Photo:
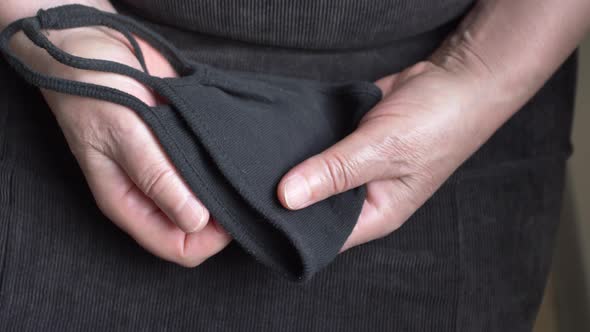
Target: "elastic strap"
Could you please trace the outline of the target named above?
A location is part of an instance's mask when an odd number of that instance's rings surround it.
[[[144,39],[163,54],[180,75],[189,74],[192,70],[185,58],[173,46],[151,31],[129,18],[119,15],[103,12],[93,8],[80,5],[67,5],[39,11],[35,17],[21,19],[10,24],[0,35],[0,49],[4,54],[7,60],[24,79],[36,86],[60,92],[111,101],[137,110],[148,106],[136,97],[120,90],[104,86],[54,77],[37,72],[20,60],[11,49],[9,45],[10,39],[18,32],[22,30],[35,45],[44,49],[56,60],[65,65],[80,69],[114,73],[131,77],[145,84],[151,88],[158,86],[161,79],[148,74],[143,54],[132,33]],[[67,53],[58,48],[43,34],[42,30],[57,30],[81,27],[87,26],[105,26],[118,31],[129,41],[137,58],[145,72],[123,64],[112,61],[78,57]]]

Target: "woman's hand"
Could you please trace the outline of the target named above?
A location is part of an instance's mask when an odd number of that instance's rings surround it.
[[[398,74],[387,77],[377,82],[384,95],[383,100],[363,118],[356,131],[326,151],[305,161],[288,172],[278,185],[278,197],[284,206],[291,209],[299,209],[338,193],[366,184],[367,196],[359,220],[342,250],[385,236],[401,226],[442,184],[459,165],[472,154],[506,121],[532,97],[559,66],[571,53],[590,27],[590,2],[583,0],[544,0],[541,5],[536,0],[494,0],[490,1],[478,1],[458,28],[432,57],[430,61],[420,63]]]
[[[196,266],[225,247],[230,241],[230,237],[214,221],[210,221],[208,212],[179,176],[149,129],[133,111],[122,106],[102,101],[48,91],[42,91],[64,133],[71,150],[78,161],[99,207],[114,223],[132,236],[138,243],[151,252],[167,260],[186,266]],[[110,60],[141,68],[125,38],[107,29],[97,28],[82,28],[63,31],[51,31],[48,36],[59,47],[67,52],[81,57]],[[133,79],[114,74],[77,70],[57,63],[43,51],[29,43],[25,44],[22,34],[14,43],[17,52],[23,56],[25,61],[38,70],[54,76],[112,87],[134,95],[150,105],[156,104],[157,100],[150,90]],[[152,75],[161,76],[175,76],[174,70],[160,54],[144,42],[140,41],[147,65]]]
[[[398,228],[420,207],[463,161],[467,158],[491,135],[495,126],[488,122],[482,124],[482,115],[476,107],[480,86],[474,75],[456,75],[430,62],[422,62],[398,74],[387,77],[377,82],[383,93],[383,100],[364,116],[356,131],[326,151],[307,160],[293,169],[284,177],[279,186],[278,195],[284,206],[293,209],[299,209],[339,193],[367,183],[367,194],[358,223],[342,250],[388,235]]]

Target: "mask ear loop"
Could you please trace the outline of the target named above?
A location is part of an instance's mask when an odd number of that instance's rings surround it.
[[[188,64],[189,62],[175,47],[160,36],[132,19],[122,15],[104,12],[94,8],[81,5],[67,5],[44,10],[40,10],[37,14],[40,24],[41,29],[65,29],[86,26],[106,26],[119,31],[128,39],[131,44],[138,59],[144,68],[143,55],[135,39],[131,34],[132,33],[140,37],[145,40],[163,54],[180,75],[186,75],[188,71],[192,71],[192,67]]]
[[[9,43],[11,38],[18,32],[22,30],[35,45],[44,49],[56,60],[65,65],[80,69],[114,73],[131,77],[148,86],[166,97],[170,94],[159,90],[168,90],[160,78],[151,76],[147,73],[126,65],[108,60],[88,59],[69,54],[56,47],[41,31],[47,29],[64,29],[88,26],[106,26],[122,33],[129,41],[142,67],[146,69],[145,60],[137,42],[130,31],[138,35],[154,45],[164,55],[179,74],[189,74],[194,70],[175,48],[160,37],[130,19],[117,15],[103,12],[96,9],[79,5],[70,5],[50,9],[46,11],[40,10],[35,17],[26,18],[13,22],[0,35],[0,49],[4,54],[7,60],[30,84],[59,92],[110,101],[126,106],[137,111],[144,110],[150,107],[136,97],[120,90],[105,86],[59,78],[37,72],[21,61],[10,48]]]

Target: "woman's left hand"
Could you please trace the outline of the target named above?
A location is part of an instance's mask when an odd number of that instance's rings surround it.
[[[305,161],[288,172],[278,185],[278,197],[284,206],[291,209],[299,209],[338,193],[366,184],[367,195],[359,220],[342,250],[385,236],[398,228],[444,183],[446,179],[506,121],[532,97],[574,50],[590,27],[590,2],[583,0],[565,2],[558,0],[546,0],[541,7],[535,0],[498,0],[477,2],[455,31],[445,41],[428,62],[421,62],[400,73],[381,79],[377,84],[383,91],[384,99],[363,118],[357,130],[329,149]]]
[[[365,184],[367,185],[367,195],[357,224],[342,250],[388,235],[402,225],[445,181],[467,158],[477,150],[509,116],[501,111],[491,112],[480,106],[484,103],[483,91],[485,80],[474,71],[453,71],[431,62],[421,62],[400,73],[378,80],[377,85],[383,90],[383,98],[361,121],[357,130],[324,152],[305,161],[288,172],[279,184],[278,195],[283,205],[290,209],[300,209],[331,196]],[[481,74],[486,72],[485,66],[481,66]]]

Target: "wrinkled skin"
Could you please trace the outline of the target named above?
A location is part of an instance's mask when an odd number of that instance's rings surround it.
[[[472,154],[494,131],[488,124],[478,125],[476,111],[471,107],[478,97],[479,83],[474,75],[459,75],[431,62],[421,62],[398,74],[381,79],[377,83],[383,92],[383,100],[364,116],[355,132],[324,152],[307,160],[290,171],[279,185],[278,194],[283,204],[292,209],[302,208],[337,193],[345,191],[363,184],[367,184],[367,195],[358,223],[343,250],[384,236],[399,228],[442,184],[460,164]],[[295,187],[295,193],[308,193],[307,199],[289,196],[288,190]]]
[[[158,256],[184,266],[195,267],[224,248],[232,239],[215,221],[209,219],[209,213],[179,176],[150,130],[133,111],[122,106],[102,101],[48,91],[42,92],[64,133],[70,148],[79,163],[99,207],[110,219],[146,249]],[[126,40],[117,33],[102,28],[81,28],[49,33],[50,39],[59,47],[65,51],[78,56],[116,61],[137,68],[141,68]],[[15,42],[19,54],[36,69],[55,76],[104,85],[119,89],[134,95],[149,105],[157,104],[157,99],[148,88],[132,79],[120,75],[78,70],[59,64],[34,46]],[[144,42],[140,42],[151,75],[166,77],[177,75],[169,63],[156,51]]]

